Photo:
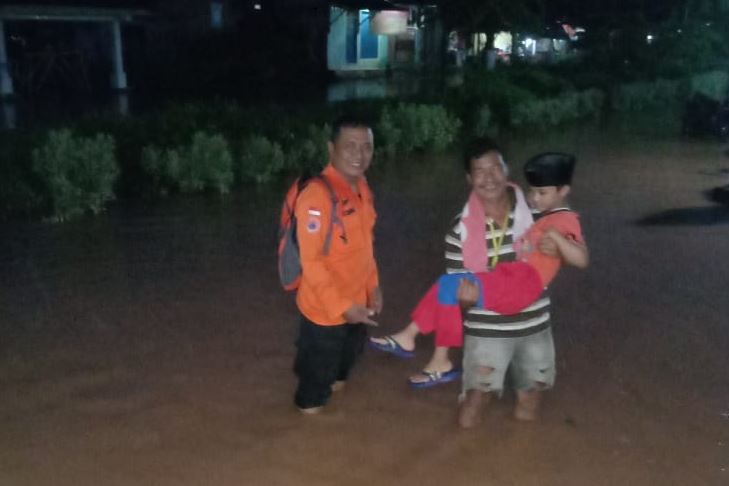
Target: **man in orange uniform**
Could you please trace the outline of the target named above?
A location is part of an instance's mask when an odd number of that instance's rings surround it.
[[[371,318],[381,311],[383,302],[378,280],[378,273],[373,250],[373,230],[376,218],[372,196],[364,175],[370,165],[373,154],[373,137],[371,129],[365,122],[352,118],[341,118],[333,126],[331,139],[328,143],[329,163],[321,174],[332,188],[337,199],[336,214],[332,220],[333,203],[330,193],[322,182],[311,181],[303,190],[296,203],[297,232],[302,268],[302,277],[296,300],[301,316],[294,370],[299,380],[294,402],[301,412],[311,414],[320,412],[333,391],[342,388],[358,356],[362,351],[366,337],[366,325],[377,325]],[[328,251],[323,251],[330,221],[334,221]]]

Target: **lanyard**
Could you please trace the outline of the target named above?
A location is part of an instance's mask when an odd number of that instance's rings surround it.
[[[504,238],[507,231],[507,228],[509,216],[508,213],[505,219],[501,226],[502,230],[500,235],[497,235],[493,222],[493,219],[489,219],[488,224],[489,229],[489,233],[493,248],[494,254],[491,258],[490,264],[490,268],[493,269],[499,261],[500,253]]]

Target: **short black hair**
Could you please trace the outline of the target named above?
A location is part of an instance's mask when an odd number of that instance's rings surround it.
[[[559,187],[571,184],[576,161],[575,155],[558,152],[546,152],[537,155],[528,160],[524,167],[525,178],[529,184],[534,187],[538,187],[555,186]]]
[[[372,125],[368,119],[357,115],[347,114],[349,115],[344,115],[337,118],[332,126],[330,137],[330,142],[335,142],[339,136],[343,128],[366,128],[371,129]]]
[[[463,154],[463,163],[464,169],[467,174],[470,174],[471,170],[471,164],[472,160],[480,158],[490,152],[497,152],[498,154],[503,156],[502,150],[495,141],[487,137],[481,137],[472,140],[466,144]],[[503,169],[507,169],[505,165]]]

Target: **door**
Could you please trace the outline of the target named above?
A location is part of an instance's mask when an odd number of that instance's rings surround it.
[[[360,40],[360,59],[376,59],[380,56],[378,54],[379,44],[379,36],[373,33],[370,28],[370,10],[360,10],[359,14]]]

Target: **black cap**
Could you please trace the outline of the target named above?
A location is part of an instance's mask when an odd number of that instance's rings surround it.
[[[543,153],[533,157],[528,161],[524,167],[525,178],[530,185],[536,187],[570,185],[576,161],[576,159],[573,155],[562,153],[550,152],[552,153]]]

